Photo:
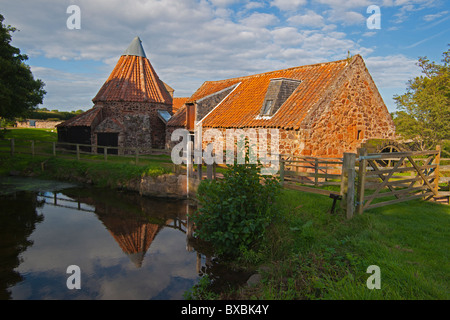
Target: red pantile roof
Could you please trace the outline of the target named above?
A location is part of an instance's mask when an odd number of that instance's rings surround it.
[[[99,115],[101,112],[101,108],[92,108],[82,113],[63,122],[56,126],[56,127],[77,126],[91,126],[94,121]]]
[[[99,101],[122,101],[145,102],[154,102],[168,104],[172,104],[172,98],[163,82],[159,78],[152,66],[150,62],[146,57],[138,37],[136,37],[125,52],[119,59],[115,67],[106,81],[92,101],[95,103]]]
[[[173,113],[176,113],[184,104],[189,98],[187,97],[176,97],[178,98],[173,98],[173,104],[172,109]]]
[[[291,129],[298,129],[302,121],[312,106],[320,100],[330,86],[336,80],[348,63],[347,59],[337,61],[297,67],[248,76],[218,81],[207,81],[185,102],[192,103],[214,93],[237,84],[234,90],[202,120],[203,127],[229,128],[258,127],[267,127]],[[298,87],[292,94],[281,106],[275,114],[270,117],[260,117],[261,110],[270,81],[279,78],[295,79],[301,81]],[[185,126],[185,107],[179,109],[169,122],[168,126]],[[362,57],[357,55],[353,59]]]

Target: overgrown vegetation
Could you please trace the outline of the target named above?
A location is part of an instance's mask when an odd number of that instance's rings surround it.
[[[236,256],[249,248],[258,247],[260,240],[264,238],[266,228],[272,221],[276,213],[272,208],[280,189],[279,179],[273,176],[264,176],[260,174],[261,164],[249,164],[249,157],[247,152],[244,164],[234,164],[225,172],[223,180],[205,180],[201,182],[197,194],[199,205],[199,209],[192,217],[196,227],[195,233],[197,237],[212,244],[217,255]]]

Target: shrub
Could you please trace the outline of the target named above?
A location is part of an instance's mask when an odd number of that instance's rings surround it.
[[[233,164],[224,174],[224,179],[216,181],[203,180],[199,186],[198,191],[199,208],[192,217],[196,227],[195,235],[200,239],[211,243],[217,255],[228,256],[236,256],[241,251],[257,246],[259,240],[264,236],[265,230],[275,216],[273,204],[280,190],[280,184],[278,178],[274,176],[265,176],[260,174],[261,164],[249,164],[247,153],[245,164]]]

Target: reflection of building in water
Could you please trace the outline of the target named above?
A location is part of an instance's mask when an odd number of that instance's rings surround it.
[[[141,268],[145,254],[148,250],[152,242],[157,234],[163,226],[156,224],[152,224],[141,220],[136,217],[123,217],[112,215],[104,215],[98,216],[119,245],[136,267]]]
[[[132,194],[123,194],[119,193],[109,194],[108,191],[89,192],[89,196],[84,195],[80,190],[64,190],[64,194],[75,200],[71,201],[78,203],[77,207],[80,209],[80,202],[94,207],[94,212],[119,245],[122,250],[129,258],[137,268],[141,268],[146,253],[160,230],[166,227],[177,229],[184,233],[189,237],[191,234],[187,221],[187,213],[189,206],[179,202],[172,201],[151,199]],[[58,203],[55,195],[51,198],[54,205]],[[188,241],[188,251],[193,250],[189,246]],[[57,204],[63,206],[62,201]]]

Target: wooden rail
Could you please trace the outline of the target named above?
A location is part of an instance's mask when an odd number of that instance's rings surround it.
[[[365,148],[358,149],[358,174],[356,211],[360,214],[365,210],[382,206],[421,198],[427,200],[439,196],[440,146],[437,150],[429,151],[368,154]],[[393,163],[393,167],[381,167],[382,163],[376,161],[379,160],[389,160]],[[395,199],[381,200],[387,197],[395,197]],[[368,194],[369,187],[373,192]]]
[[[440,176],[445,172],[450,172],[450,164],[441,165],[441,162],[450,162],[450,158],[440,158],[441,151],[439,145],[436,150],[412,152],[378,153],[368,154],[366,149],[358,149],[358,153],[345,153],[343,158],[322,158],[306,156],[296,156],[283,154],[279,156],[279,178],[285,188],[330,196],[334,199],[341,199],[341,206],[346,212],[347,218],[353,217],[355,211],[360,214],[369,209],[415,199],[439,199],[446,198],[450,201],[450,176]],[[77,160],[89,160],[85,156],[99,155],[96,150],[103,148],[101,161],[108,161],[109,157],[126,157],[134,159],[134,163],[138,165],[140,160],[159,159],[154,155],[170,155],[170,150],[115,147],[81,144],[8,139],[0,141],[0,152],[7,152],[13,155],[17,153],[25,153],[34,155],[75,156]],[[216,164],[207,166],[203,164],[193,165],[192,161],[186,168],[190,177],[212,179],[216,178]],[[334,191],[319,189],[324,186],[338,186],[340,191]],[[449,190],[441,189],[439,184],[447,184]],[[116,150],[118,155],[109,154],[109,150]],[[179,171],[181,167],[175,165],[175,171]],[[70,148],[60,148],[66,145]],[[85,148],[90,148],[88,153]]]
[[[1,151],[8,152],[12,155],[17,154],[25,154],[51,156],[65,156],[74,157],[78,160],[97,161],[107,161],[111,157],[116,157],[116,159],[122,157],[133,159],[135,164],[138,165],[140,160],[162,160],[156,156],[165,155],[170,155],[170,151],[165,149],[143,148],[117,147],[83,144],[60,142],[53,142],[34,140],[12,139],[1,140],[0,143]],[[101,158],[93,159],[94,154],[96,156],[102,156]],[[97,151],[102,148],[104,152],[98,153]],[[90,157],[82,157],[84,156],[92,156]],[[111,151],[114,151],[114,155]]]
[[[340,186],[342,163],[342,158],[324,158],[305,156],[280,155],[280,179],[285,187],[294,189],[301,190],[323,194],[329,194],[335,192],[304,186],[300,186],[297,184],[303,184],[316,187],[329,186]]]

